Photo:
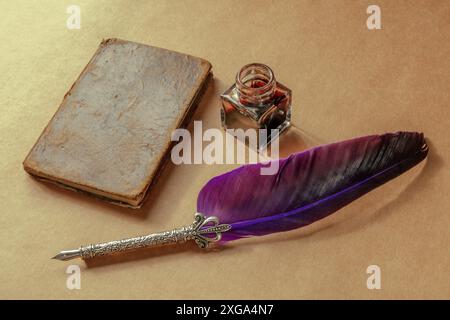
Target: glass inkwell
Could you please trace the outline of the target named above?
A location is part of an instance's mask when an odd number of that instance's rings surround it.
[[[264,128],[267,139],[262,139],[260,134],[258,145],[258,149],[264,148],[280,134],[285,129],[289,127],[291,119],[291,90],[280,83],[276,81],[273,71],[266,65],[257,63],[254,63],[243,66],[236,76],[236,82],[227,90],[221,96],[222,103],[221,116],[222,126],[226,129],[255,129],[259,132]]]

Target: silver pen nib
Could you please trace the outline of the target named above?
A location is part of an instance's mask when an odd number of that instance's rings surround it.
[[[52,258],[53,259],[62,260],[60,261],[65,261],[69,260],[74,259],[81,256],[81,251],[80,249],[76,249],[74,250],[70,250],[62,251]]]
[[[75,250],[68,250],[62,251],[52,258],[64,261],[80,257],[85,260],[97,257],[115,254],[124,251],[132,250],[146,247],[159,246],[169,244],[183,243],[191,240],[195,241],[200,248],[207,248],[210,243],[215,243],[221,241],[222,233],[231,229],[231,225],[227,224],[219,224],[218,218],[213,216],[206,217],[199,213],[196,213],[192,224],[167,231],[131,238],[83,246]]]

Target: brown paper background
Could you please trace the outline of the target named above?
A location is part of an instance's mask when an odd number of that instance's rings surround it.
[[[450,60],[450,1],[444,1],[146,1],[21,1],[0,3],[0,124],[0,195],[1,203],[0,298],[261,298],[450,298],[449,237],[450,216],[449,122]],[[215,79],[195,116],[206,128],[219,127],[219,94],[231,84],[238,69],[248,62],[264,62],[272,67],[278,79],[294,91],[293,123],[299,128],[285,135],[284,152],[362,135],[400,130],[424,131],[430,144],[429,158],[426,162],[348,206],[335,215],[303,229],[261,238],[240,241],[213,252],[202,252],[192,246],[179,249],[161,249],[130,255],[111,261],[99,261],[89,268],[81,261],[61,262],[48,259],[62,249],[74,248],[79,245],[137,235],[190,223],[194,214],[197,193],[208,179],[233,167],[224,165],[201,165],[169,166],[142,210],[135,212],[37,182],[23,172],[21,163],[62,100],[63,96],[93,54],[102,38],[117,37],[183,52],[205,58],[212,63]],[[382,9],[382,30],[369,31],[366,26],[366,7],[374,2]],[[81,290],[67,290],[65,268],[72,263],[81,265]],[[81,8],[81,30],[67,30],[66,6],[77,3]],[[371,263],[381,266],[382,290],[368,290],[366,269]]]

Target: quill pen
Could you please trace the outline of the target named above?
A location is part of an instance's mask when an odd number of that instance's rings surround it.
[[[138,237],[84,246],[74,250],[62,251],[53,258],[60,260],[67,260],[78,257],[87,259],[138,248],[193,240],[202,248],[206,248],[211,243],[217,242],[221,243],[247,237],[258,236],[300,228],[328,216],[368,192],[403,173],[420,162],[427,156],[428,148],[422,133],[412,132],[396,132],[362,137],[317,147],[278,160],[278,172],[273,175],[261,175],[260,167],[268,164],[249,164],[213,178],[199,192],[197,203],[197,212],[191,225],[159,233]]]

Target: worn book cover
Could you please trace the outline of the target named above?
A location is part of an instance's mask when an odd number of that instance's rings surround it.
[[[202,59],[164,49],[117,39],[103,40],[92,58],[65,96],[61,105],[29,153],[24,162],[24,169],[34,176],[70,189],[89,193],[116,204],[137,208],[141,206],[146,195],[170,156],[171,134],[174,129],[186,126],[208,82],[211,67],[210,63]]]

